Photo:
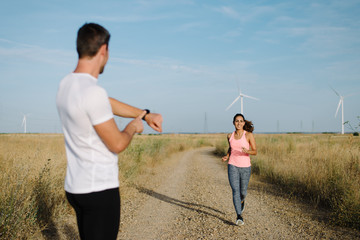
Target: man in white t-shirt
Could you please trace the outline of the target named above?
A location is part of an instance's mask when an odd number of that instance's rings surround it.
[[[67,199],[76,211],[80,239],[116,239],[120,221],[120,201],[118,175],[118,162],[117,154],[126,149],[134,135],[143,131],[142,119],[146,121],[148,125],[158,132],[162,132],[162,118],[160,114],[152,113],[148,110],[142,110],[108,97],[107,92],[101,87],[97,85],[98,77],[103,71],[109,56],[108,48],[110,36],[109,32],[100,25],[92,23],[86,23],[79,29],[77,37],[77,50],[79,57],[75,71],[69,74],[60,82],[56,100],[57,108],[62,124],[64,134],[67,159],[67,167],[65,181],[65,188]],[[114,120],[114,115],[130,118],[135,118],[121,132],[118,128]]]

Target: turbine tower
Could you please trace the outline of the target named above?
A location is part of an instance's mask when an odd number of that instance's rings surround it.
[[[207,113],[205,112],[204,127],[204,133],[207,134],[208,132],[207,117]]]
[[[226,109],[226,111],[230,109],[233,104],[239,100],[240,97],[241,105],[241,114],[243,114],[243,100],[244,96],[246,98],[254,99],[255,100],[259,100],[259,99],[254,97],[243,94],[239,88],[239,84],[238,87],[239,94],[235,99]]]
[[[28,115],[24,114],[23,115],[22,127],[24,127],[24,133],[28,132],[27,131],[26,118],[26,116]]]
[[[341,105],[342,119],[342,123],[341,121],[342,128],[342,132],[340,133],[344,134],[344,98],[347,97],[354,95],[356,94],[351,94],[344,96],[340,95],[335,89],[330,86],[330,87],[340,99],[338,105],[335,115],[335,119],[336,117],[338,112]]]

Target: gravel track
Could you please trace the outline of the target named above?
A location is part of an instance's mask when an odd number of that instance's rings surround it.
[[[227,176],[226,164],[222,163],[221,159],[212,155],[213,148],[206,147],[176,154],[131,185],[121,186],[121,191],[126,193],[122,201],[121,224],[118,239],[130,239],[134,240],[151,239],[360,239],[360,232],[349,229],[331,226],[327,220],[327,213],[313,208],[305,204],[288,199],[281,196],[275,186],[258,181],[253,175],[251,178],[246,203],[246,207],[243,214],[245,225],[241,226],[234,225],[236,216],[232,201],[232,196]]]

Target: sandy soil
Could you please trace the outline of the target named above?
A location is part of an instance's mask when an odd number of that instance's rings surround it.
[[[150,239],[360,239],[360,232],[349,229],[332,226],[327,219],[328,214],[324,211],[316,210],[306,204],[282,197],[276,187],[258,180],[252,175],[249,187],[245,210],[243,214],[245,225],[237,227],[234,223],[236,216],[232,201],[231,190],[228,182],[226,166],[222,161],[211,154],[212,148],[202,148],[176,154],[158,167],[131,185],[122,184],[121,189],[123,193],[122,201],[121,224],[118,239],[131,239],[135,240]]]

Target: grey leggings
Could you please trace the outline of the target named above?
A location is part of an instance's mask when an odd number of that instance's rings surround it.
[[[235,165],[228,164],[228,176],[230,185],[232,189],[234,207],[238,216],[242,213],[241,202],[245,199],[247,192],[248,184],[250,179],[251,171],[251,167],[244,167],[246,168],[239,167],[233,166]]]

